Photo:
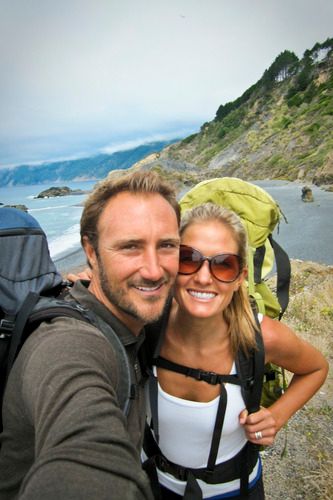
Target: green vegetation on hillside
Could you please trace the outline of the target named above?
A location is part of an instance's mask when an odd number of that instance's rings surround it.
[[[318,43],[310,50],[305,51],[303,58],[299,60],[295,54],[287,50],[281,53],[264,73],[261,79],[234,101],[219,106],[214,119],[202,125],[200,131],[167,148],[161,154],[160,167],[163,171],[163,160],[169,159],[187,165],[181,176],[186,179],[199,180],[203,178],[232,175],[247,179],[272,178],[294,180],[298,179],[319,184],[333,184],[333,119],[333,37],[322,43]],[[169,168],[164,170],[171,176]]]

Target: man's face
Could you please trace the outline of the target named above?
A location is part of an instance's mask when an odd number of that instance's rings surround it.
[[[113,197],[105,207],[100,217],[97,229],[99,233],[98,246],[98,257],[89,245],[85,246],[92,268],[92,279],[89,289],[102,302],[124,323],[135,333],[139,332],[143,325],[155,321],[160,317],[175,280],[178,269],[179,245],[179,237],[177,220],[175,212],[171,206],[161,195],[153,193],[134,194],[127,192],[122,192]]]

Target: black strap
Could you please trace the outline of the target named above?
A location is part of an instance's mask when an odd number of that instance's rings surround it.
[[[250,450],[255,450],[251,446],[251,442],[248,442],[248,446],[244,447],[240,455],[239,462],[240,471],[239,469],[240,485],[240,494],[241,498],[246,498],[248,494],[249,486],[249,477],[250,471],[249,466]]]
[[[255,333],[256,347],[248,353],[246,353],[240,348],[235,359],[237,373],[241,380],[241,389],[243,398],[247,409],[249,413],[254,413],[260,409],[260,405],[263,383],[265,367],[265,351],[260,322],[259,321],[256,303],[253,301],[251,305],[256,325]]]
[[[155,500],[161,500],[161,492],[159,483],[158,478],[155,456],[152,456],[146,460],[142,465],[143,470],[145,471],[150,481],[150,484],[154,499]]]
[[[281,308],[279,318],[280,320],[288,305],[289,299],[289,291],[291,275],[291,268],[289,256],[281,246],[276,242],[271,233],[268,238],[273,250],[275,259],[277,280],[276,295]],[[266,249],[265,244],[255,249],[253,261],[254,263],[254,283],[261,283],[262,280],[261,275],[263,263],[265,257]]]
[[[254,372],[253,376],[252,397],[252,401],[248,408],[249,413],[257,412],[260,408],[260,403],[263,385],[265,362],[265,355],[263,338],[261,332],[256,332],[256,336],[257,348],[254,352],[253,367]]]
[[[262,271],[263,262],[265,257],[266,249],[265,245],[256,248],[253,259],[254,269],[254,282],[257,283],[261,283],[262,279],[261,275]]]
[[[11,336],[14,328],[15,322],[15,315],[5,313],[3,318],[0,319],[0,340],[5,340],[12,337]]]
[[[152,427],[154,431],[155,440],[150,427],[146,424],[144,443],[144,450],[148,458],[146,462],[147,470],[155,463],[156,467],[163,471],[171,474],[178,479],[186,482],[184,500],[202,500],[202,493],[196,479],[201,479],[210,484],[215,484],[240,478],[240,484],[241,494],[246,496],[248,492],[249,474],[253,468],[258,458],[258,447],[248,442],[237,456],[216,466],[216,460],[221,438],[227,403],[227,394],[224,383],[240,384],[247,409],[251,413],[259,409],[264,369],[264,348],[260,328],[256,332],[257,348],[248,357],[243,353],[236,356],[237,375],[224,375],[184,366],[163,358],[157,352],[152,364],[158,367],[173,371],[213,385],[220,384],[221,390],[212,438],[207,467],[203,469],[194,469],[183,467],[168,461],[161,451],[158,445],[159,434],[158,421],[158,381],[151,370],[149,384],[150,402],[152,418]],[[157,481],[156,471],[150,477],[153,483]],[[153,489],[157,489],[157,485],[152,484]]]
[[[281,306],[281,312],[279,318],[280,320],[288,305],[289,301],[289,291],[291,275],[291,269],[290,260],[288,255],[280,245],[273,239],[272,235],[270,235],[269,240],[273,248],[275,257],[277,273],[277,290],[276,292],[280,306]]]
[[[12,335],[8,354],[6,372],[7,370],[7,378],[14,362],[23,339],[23,334],[25,325],[30,314],[34,307],[38,301],[40,296],[33,292],[29,292],[25,299],[15,320],[15,324]]]
[[[185,489],[183,499],[186,500],[202,500],[202,491],[195,477],[192,472],[189,472]]]
[[[214,470],[219,447],[221,439],[222,430],[227,406],[227,393],[224,384],[221,384],[221,390],[220,394],[219,401],[212,438],[209,456],[207,464],[207,469],[210,473]]]
[[[158,407],[158,380],[150,369],[149,374],[149,379],[148,383],[150,403],[151,412],[152,426],[157,444],[159,443],[159,430]]]
[[[214,372],[210,372],[199,369],[196,369],[175,363],[160,356],[159,356],[153,360],[153,364],[158,367],[162,368],[182,374],[193,378],[199,381],[203,381],[212,385],[214,385],[226,383],[230,383],[236,385],[241,385],[241,381],[237,374],[231,375],[218,374]]]
[[[246,464],[250,473],[258,461],[258,448],[250,446],[249,441],[237,455],[226,461],[219,464],[215,465],[214,470],[209,472],[207,468],[201,468],[197,469],[184,467],[168,460],[162,453],[154,438],[151,430],[148,424],[146,424],[144,436],[144,444],[143,449],[148,458],[143,467],[146,469],[146,462],[154,463],[157,468],[164,472],[171,474],[177,479],[186,482],[190,473],[196,478],[204,481],[209,484],[217,484],[232,481],[240,478],[240,467],[241,457],[249,447],[246,457],[248,457]]]
[[[144,441],[144,450],[148,458],[144,465],[144,467],[150,478],[153,491],[156,491],[156,498],[159,498],[158,487],[158,478],[154,465],[161,470],[170,473],[179,479],[186,482],[185,492],[183,496],[184,500],[202,500],[202,492],[197,481],[198,477],[209,483],[226,482],[226,473],[231,475],[232,479],[240,478],[241,489],[244,493],[248,491],[248,480],[249,472],[253,469],[259,453],[252,454],[252,461],[248,453],[249,443],[235,458],[216,466],[216,461],[222,433],[227,404],[227,393],[224,383],[221,383],[221,390],[215,422],[207,465],[205,469],[192,469],[180,466],[169,461],[166,458],[162,453],[158,445],[159,440],[158,417],[158,380],[151,370],[149,382],[150,403],[152,418],[152,427],[154,431],[155,440],[152,431],[146,422]],[[160,357],[163,365],[166,361],[166,366],[170,366],[179,372],[178,367],[183,372],[184,367],[168,361]],[[239,378],[236,383],[239,384]],[[235,383],[234,377],[232,382]]]

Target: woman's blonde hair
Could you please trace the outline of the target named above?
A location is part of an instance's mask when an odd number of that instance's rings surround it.
[[[240,348],[247,354],[251,348],[256,347],[255,336],[256,324],[247,289],[246,283],[243,281],[239,289],[234,292],[231,302],[223,312],[223,316],[228,326],[228,332],[230,336],[231,348],[234,356]],[[232,211],[224,207],[211,203],[205,203],[186,211],[182,217],[180,227],[180,235],[182,236],[188,227],[193,224],[198,224],[205,223],[209,221],[215,221],[228,228],[232,233],[238,248],[237,252],[240,258],[242,271],[247,265],[247,261],[248,243],[246,230],[239,217]]]

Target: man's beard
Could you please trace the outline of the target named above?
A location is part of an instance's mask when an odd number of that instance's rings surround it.
[[[160,318],[165,308],[166,303],[171,299],[173,287],[170,288],[169,292],[164,301],[161,301],[161,297],[147,297],[146,301],[152,305],[156,302],[160,302],[161,304],[159,308],[151,311],[151,313],[146,313],[139,308],[132,300],[128,299],[126,291],[120,287],[114,287],[105,273],[103,264],[98,256],[100,286],[104,294],[110,303],[111,303],[120,310],[135,319],[146,324],[154,323]],[[164,278],[156,282],[148,280],[141,280],[140,283],[134,283],[132,285],[145,287],[150,286],[155,286],[159,284],[167,284],[167,280]],[[130,282],[127,286],[131,286]]]

